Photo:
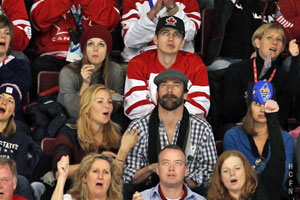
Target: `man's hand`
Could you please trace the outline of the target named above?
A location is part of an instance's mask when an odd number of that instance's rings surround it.
[[[156,173],[156,170],[158,166],[158,163],[151,163],[153,164],[144,167],[136,172],[133,178],[133,182],[134,184],[138,184],[144,181],[151,175],[154,173]]]
[[[163,3],[164,7],[169,8],[175,6],[175,4],[174,0],[163,0]]]
[[[297,42],[296,44],[296,39],[294,39],[290,41],[289,44],[289,50],[291,55],[294,56],[298,56],[299,54],[299,48]]]

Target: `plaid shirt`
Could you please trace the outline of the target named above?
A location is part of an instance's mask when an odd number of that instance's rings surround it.
[[[188,164],[189,171],[187,177],[198,183],[198,186],[203,184],[206,186],[209,182],[215,164],[217,159],[217,155],[215,143],[214,138],[211,127],[206,121],[202,119],[190,114],[190,140],[191,138],[189,153],[187,154],[188,158],[187,160]],[[123,175],[124,182],[128,183],[132,181],[134,176],[137,171],[146,166],[149,165],[148,154],[148,123],[150,118],[150,114],[143,117],[134,121],[129,125],[129,129],[139,129],[139,138],[134,148],[130,151],[128,155],[124,166]],[[162,149],[169,144],[168,137],[162,121],[160,118],[159,130],[160,138],[160,143]],[[179,132],[180,120],[176,126],[176,131],[171,144],[176,144]]]

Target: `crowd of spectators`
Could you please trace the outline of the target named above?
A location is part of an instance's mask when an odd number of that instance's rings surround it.
[[[2,0],[0,5],[0,196],[5,200],[37,200],[108,199],[112,200],[175,199],[288,199],[290,166],[295,162],[300,163],[300,141],[294,149],[294,140],[288,132],[288,119],[292,117],[300,124],[300,4],[295,0],[121,0],[35,0],[31,3],[23,0]],[[206,8],[214,8],[212,28],[203,57],[197,56],[195,38],[199,36],[202,18],[201,13]],[[42,102],[38,92],[38,74],[42,71],[59,71],[58,90]],[[43,128],[49,130],[54,125],[56,131],[42,136],[32,135],[39,127],[33,125],[36,120],[52,121]],[[41,103],[48,112],[29,117],[30,107]],[[64,114],[59,120],[65,119],[58,124],[51,113],[57,113],[57,107],[46,106],[55,101]],[[216,139],[224,141],[224,153],[218,158]],[[123,43],[116,46],[121,49],[115,49],[116,33]],[[300,169],[296,176],[300,181]]]

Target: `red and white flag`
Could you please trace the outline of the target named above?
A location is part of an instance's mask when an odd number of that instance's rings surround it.
[[[282,14],[279,9],[278,9],[276,13],[275,20],[281,25],[285,28],[291,28],[295,25],[294,24],[285,19],[283,15]]]

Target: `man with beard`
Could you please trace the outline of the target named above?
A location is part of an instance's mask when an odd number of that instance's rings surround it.
[[[184,104],[188,96],[188,84],[189,80],[187,76],[179,70],[173,69],[167,69],[154,78],[154,82],[157,87],[157,92],[158,104],[151,113],[141,118],[134,121],[129,125],[129,129],[138,129],[139,133],[139,138],[134,148],[130,151],[126,160],[123,173],[124,183],[124,199],[131,199],[134,192],[144,190],[155,186],[158,182],[158,178],[155,173],[158,165],[158,153],[161,149],[170,144],[175,144],[184,150],[187,158],[188,173],[184,180],[193,191],[205,196],[206,188],[210,178],[217,156],[214,138],[210,125],[204,120],[196,116],[189,113]]]
[[[185,154],[181,148],[176,145],[168,145],[162,150],[160,152],[158,156],[158,166],[156,172],[160,179],[160,182],[154,187],[144,191],[142,193],[136,192],[133,196],[133,200],[163,200],[168,199],[191,200],[204,200],[205,198],[196,193],[192,192],[188,186],[184,182],[185,175],[186,177],[188,173],[188,168],[185,156]]]
[[[132,120],[145,116],[153,110],[157,103],[156,94],[157,89],[153,81],[157,75],[167,69],[176,69],[183,72],[189,78],[188,85],[189,90],[187,100],[185,103],[187,110],[191,113],[203,118],[206,117],[210,106],[210,96],[207,72],[206,67],[200,57],[194,54],[180,50],[185,42],[185,24],[181,19],[175,16],[161,17],[157,25],[153,42],[157,45],[157,49],[149,50],[131,59],[128,65],[125,87],[124,110],[126,115]]]

